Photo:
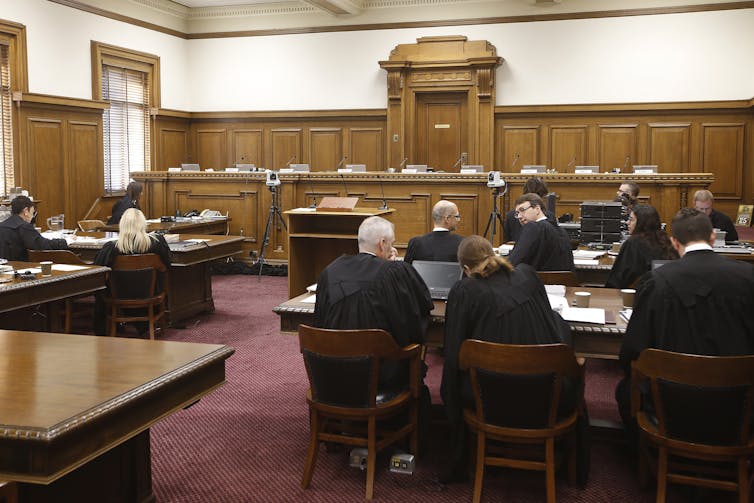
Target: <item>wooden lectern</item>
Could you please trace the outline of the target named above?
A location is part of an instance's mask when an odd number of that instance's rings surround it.
[[[341,211],[339,212],[353,211],[358,201],[358,197],[324,197],[317,207],[317,211]]]
[[[392,213],[393,209],[382,210],[373,208],[355,208],[349,212],[339,209],[334,211],[317,208],[316,212],[309,209],[295,209],[284,212],[288,219],[288,264],[289,298],[303,294],[308,286],[316,282],[321,271],[331,262],[342,254],[358,254],[358,244],[357,239],[358,229],[363,220],[371,216],[382,216]],[[334,198],[338,199],[357,199],[355,198]]]

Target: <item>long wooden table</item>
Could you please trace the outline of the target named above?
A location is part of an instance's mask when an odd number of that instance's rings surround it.
[[[231,257],[241,253],[244,238],[239,236],[179,234],[181,243],[171,244],[171,264],[168,275],[167,294],[167,314],[169,323],[174,326],[198,313],[214,311],[214,302],[212,294],[210,263],[215,260]],[[68,248],[81,255],[84,260],[93,260],[96,254],[103,245],[102,241],[83,240],[70,243]],[[107,233],[86,233],[84,238],[101,239],[108,237]],[[186,243],[190,240],[201,240],[195,243]]]
[[[178,217],[177,221],[170,221],[166,222],[158,221],[148,221],[148,232],[155,232],[182,233],[203,234],[226,234],[228,230],[229,218],[225,217],[221,218],[208,218],[192,219]],[[119,231],[119,224],[110,224],[105,226],[97,231],[106,231],[115,232]]]
[[[94,502],[123,501],[143,502],[153,501],[149,428],[155,422],[193,403],[225,382],[225,360],[235,352],[229,346],[0,330],[0,360],[3,373],[0,384],[0,479],[19,482],[19,502],[88,501]]]
[[[617,359],[627,323],[618,314],[622,307],[622,298],[619,289],[576,287],[566,287],[566,296],[569,301],[574,300],[574,291],[587,291],[591,293],[590,307],[605,308],[607,316],[615,322],[603,325],[584,323],[569,322],[573,339],[574,348],[578,356],[606,359]],[[302,302],[312,294],[304,294],[293,298],[275,307],[272,311],[280,316],[281,332],[296,333],[299,324],[312,324],[314,320],[314,304]],[[426,338],[427,346],[442,346],[444,338],[445,301],[435,301]]]
[[[0,314],[0,327],[14,329],[33,329],[51,331],[62,331],[60,312],[63,299],[92,293],[105,288],[106,275],[110,268],[97,266],[88,266],[84,268],[72,271],[63,271],[53,268],[52,275],[45,277],[38,273],[32,275],[30,279],[15,278],[12,282],[0,283]],[[8,262],[17,272],[40,267],[38,263],[21,262]]]

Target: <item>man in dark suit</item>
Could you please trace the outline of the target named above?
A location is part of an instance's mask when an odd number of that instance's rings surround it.
[[[0,257],[15,261],[28,261],[28,250],[68,249],[67,242],[63,239],[46,239],[36,230],[32,222],[36,214],[36,208],[34,203],[28,196],[17,196],[11,202],[11,216],[4,221],[0,223]]]
[[[457,253],[458,247],[463,238],[454,232],[457,227],[461,217],[456,204],[442,199],[433,207],[432,216],[434,224],[433,231],[424,235],[411,238],[409,241],[404,261],[410,264],[415,260],[457,262]]]
[[[544,209],[544,203],[538,195],[533,193],[527,193],[519,197],[515,203],[515,211],[522,228],[518,239],[508,258],[511,264],[516,265],[523,263],[529,264],[538,271],[565,271],[574,269],[574,262],[569,237],[563,229],[548,222]]]
[[[684,353],[715,356],[726,356],[754,354],[754,275],[754,267],[746,262],[728,259],[717,254],[710,248],[715,238],[711,222],[705,214],[692,208],[683,208],[673,219],[671,241],[681,257],[647,274],[638,291],[634,309],[623,340],[620,358],[626,376],[616,388],[616,397],[627,432],[632,440],[636,439],[636,425],[630,414],[630,365],[645,348],[655,348]]]
[[[708,216],[711,222],[712,227],[726,232],[725,241],[738,241],[738,234],[730,217],[723,213],[718,211],[713,208],[714,202],[714,195],[708,190],[697,190],[694,195],[694,208]]]

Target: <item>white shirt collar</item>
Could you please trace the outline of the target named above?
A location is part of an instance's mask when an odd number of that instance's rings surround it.
[[[434,227],[432,232],[441,231],[449,232],[449,229],[442,227]]]
[[[536,222],[543,221],[541,220],[546,220],[548,216],[544,215],[543,216],[537,219]]]
[[[685,248],[685,253],[702,250],[712,250],[712,247],[707,243],[695,243],[690,245]]]

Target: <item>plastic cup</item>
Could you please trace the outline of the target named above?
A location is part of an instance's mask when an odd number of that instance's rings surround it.
[[[41,261],[40,264],[42,276],[50,276],[52,273],[52,268],[53,262],[51,261]]]
[[[625,308],[633,308],[636,291],[635,289],[621,289],[622,299],[624,309]]]
[[[588,308],[590,300],[591,294],[590,292],[580,291],[574,292],[575,298],[575,307],[584,308]]]

